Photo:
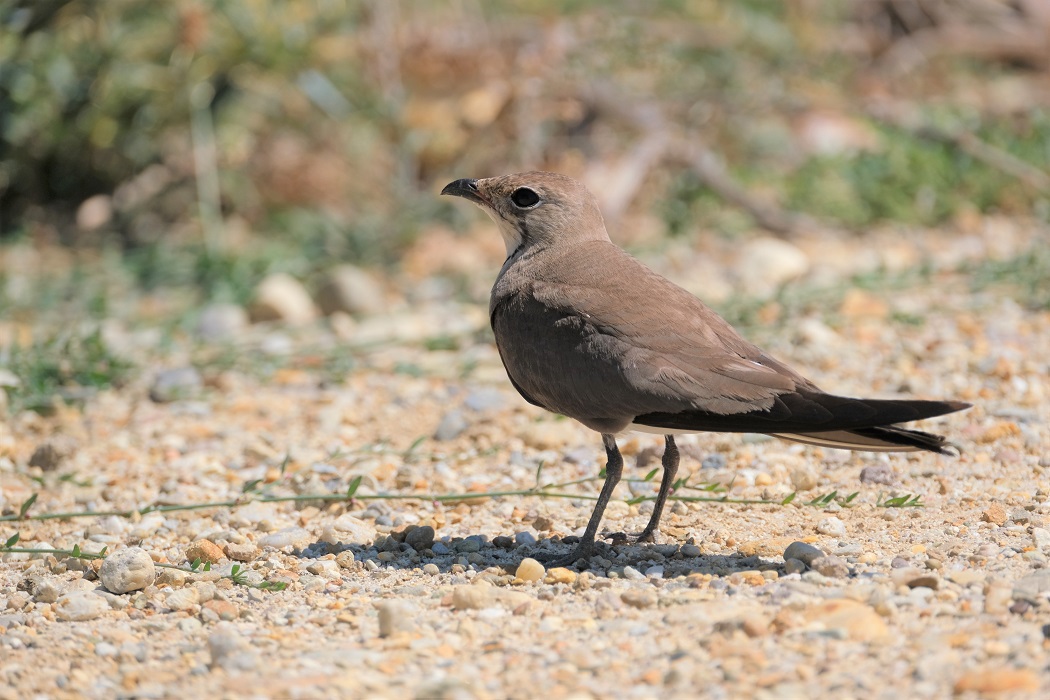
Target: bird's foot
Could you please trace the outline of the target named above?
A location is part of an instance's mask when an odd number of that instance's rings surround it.
[[[544,555],[535,557],[547,568],[568,567],[574,567],[582,560],[585,564],[596,554],[594,541],[588,542],[581,541],[573,550],[570,554],[561,556],[555,555]]]
[[[656,543],[656,536],[659,532],[658,528],[647,528],[633,537],[636,543]]]

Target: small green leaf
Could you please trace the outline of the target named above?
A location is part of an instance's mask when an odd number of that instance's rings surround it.
[[[71,552],[71,557],[80,559],[82,555],[79,544],[75,544]]]
[[[404,456],[407,457],[413,453],[427,438],[427,435],[421,435],[414,440],[404,453]]]
[[[259,484],[264,480],[261,479],[254,479],[244,483],[242,487],[242,493],[248,493],[254,491]]]
[[[660,468],[654,468],[644,477],[643,481],[648,482],[652,480],[659,471]]]
[[[361,483],[362,483],[363,477],[362,475],[358,475],[352,479],[348,487],[346,494],[346,498],[353,498]]]
[[[20,533],[16,532],[16,533],[6,540],[4,547],[6,548],[10,548],[14,546],[18,542],[20,538]]]
[[[202,561],[200,557],[198,557],[190,563],[190,570],[196,571],[201,565]]]
[[[781,501],[781,505],[787,505],[791,503],[795,499],[797,495],[797,491],[794,491],[786,497]]]
[[[38,497],[38,493],[33,493],[20,507],[19,514],[19,518],[21,519],[25,518],[26,514],[36,501]]]

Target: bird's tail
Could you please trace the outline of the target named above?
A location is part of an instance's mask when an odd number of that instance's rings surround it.
[[[844,449],[885,452],[914,451],[929,451],[944,455],[959,456],[960,449],[944,437],[936,434],[889,425],[885,426],[807,433],[770,433],[775,437],[800,443]]]

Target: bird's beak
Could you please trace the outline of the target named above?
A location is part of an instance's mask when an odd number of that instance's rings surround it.
[[[449,195],[462,197],[479,205],[487,205],[488,203],[482,196],[478,189],[478,179],[473,179],[465,178],[456,180],[445,186],[441,192],[441,195]]]

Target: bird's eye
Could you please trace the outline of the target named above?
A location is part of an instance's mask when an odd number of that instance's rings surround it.
[[[534,191],[528,188],[522,187],[515,190],[511,195],[511,200],[518,208],[529,208],[535,206],[539,201],[539,195]]]

